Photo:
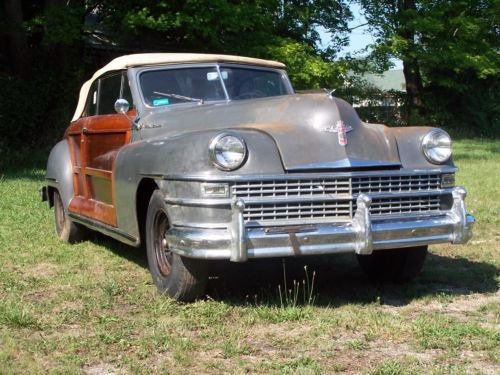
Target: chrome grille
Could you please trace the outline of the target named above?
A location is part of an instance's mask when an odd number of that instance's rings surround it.
[[[233,195],[242,198],[254,198],[277,197],[283,198],[292,197],[322,196],[327,195],[333,195],[350,194],[350,183],[349,178],[340,179],[318,179],[296,180],[279,180],[259,181],[237,182],[233,187]]]
[[[236,182],[233,186],[233,195],[243,199],[250,198],[281,197],[279,198],[297,197],[343,195],[356,195],[360,193],[370,194],[371,193],[387,193],[410,192],[428,190],[436,190],[440,188],[440,175],[436,174],[426,174],[422,175],[402,175],[380,176],[346,177],[319,178],[315,179],[285,180],[268,180]]]
[[[440,175],[412,175],[408,176],[390,176],[358,177],[352,178],[352,194],[366,193],[364,194],[391,192],[389,193],[400,192],[409,192],[427,190],[435,190],[440,188],[440,183],[441,179]]]
[[[440,209],[441,200],[439,195],[435,195],[431,196],[422,196],[385,199],[373,199],[370,209],[371,215],[387,215],[400,214],[413,213],[428,212]]]
[[[309,220],[340,219],[345,220],[351,218],[356,209],[356,197],[362,193],[374,196],[370,210],[373,215],[392,215],[418,213],[437,211],[441,210],[441,195],[435,193],[441,188],[441,174],[421,174],[414,175],[359,176],[321,177],[293,179],[278,179],[251,181],[237,181],[231,187],[233,197],[242,198],[246,203],[244,218],[247,222],[251,221],[262,222],[298,220],[305,221]],[[393,197],[398,194],[408,194],[409,196]],[[375,197],[387,193],[387,197]]]
[[[244,213],[244,219],[247,221],[286,220],[303,219],[317,219],[340,218],[349,218],[351,206],[349,201],[316,201],[313,202],[279,203],[275,204],[251,204],[246,207]]]

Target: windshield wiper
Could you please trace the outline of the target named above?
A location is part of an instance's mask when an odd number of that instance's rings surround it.
[[[152,93],[159,95],[170,98],[174,98],[177,99],[190,101],[195,102],[199,102],[197,103],[203,104],[203,99],[199,98],[195,98],[181,95],[172,93],[164,93],[156,91],[155,91]]]

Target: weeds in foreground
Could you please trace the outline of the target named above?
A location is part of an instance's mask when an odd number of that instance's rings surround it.
[[[283,267],[283,274],[284,284],[282,289],[280,284],[278,287],[278,291],[280,302],[280,308],[295,307],[299,304],[299,297],[302,290],[302,305],[307,306],[313,306],[317,297],[314,293],[315,271],[312,272],[312,277],[309,277],[307,266],[304,266],[305,278],[300,282],[293,280],[292,288],[288,289],[287,288],[286,267],[284,259],[282,263]]]
[[[254,296],[254,302],[252,308],[257,318],[269,322],[276,323],[310,320],[313,316],[314,305],[316,301],[315,288],[316,275],[315,271],[309,272],[307,266],[304,266],[305,278],[300,281],[293,280],[291,287],[288,289],[288,284],[285,261],[283,261],[283,287],[280,283],[277,288],[277,296],[270,297],[266,304],[260,303],[257,295]],[[279,298],[279,304],[275,301]]]

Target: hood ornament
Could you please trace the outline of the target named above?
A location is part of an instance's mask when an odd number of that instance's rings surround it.
[[[354,129],[351,126],[347,125],[341,120],[338,120],[335,126],[331,125],[328,127],[321,129],[321,130],[325,132],[336,133],[338,134],[338,141],[341,146],[346,146],[347,144],[347,140],[346,133]]]

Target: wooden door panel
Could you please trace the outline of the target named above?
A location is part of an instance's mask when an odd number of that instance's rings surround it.
[[[75,194],[69,205],[69,210],[116,227],[116,214],[114,204],[113,169],[115,160],[119,149],[130,142],[130,120],[122,114],[113,114],[111,115],[94,116],[79,120],[70,125],[66,134],[73,157],[74,188]]]
[[[113,167],[113,164],[119,149],[125,144],[126,144],[128,135],[126,131],[116,131],[108,133],[90,133],[88,130],[87,137],[88,152],[87,159],[87,167],[102,170],[111,171]]]

